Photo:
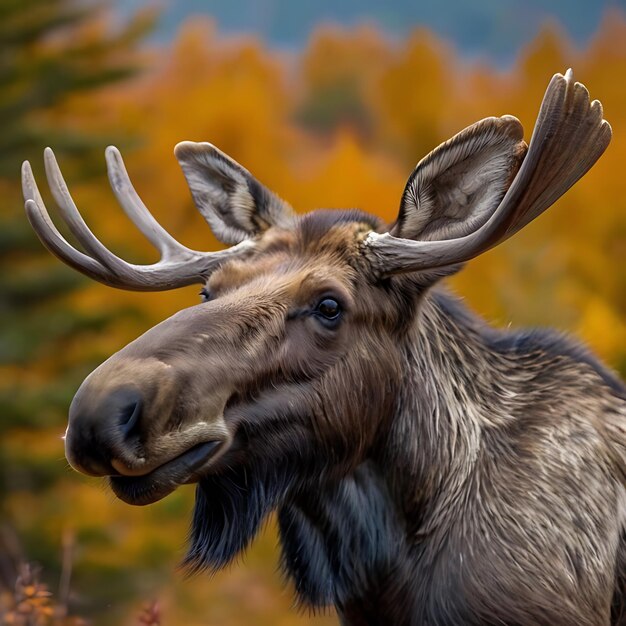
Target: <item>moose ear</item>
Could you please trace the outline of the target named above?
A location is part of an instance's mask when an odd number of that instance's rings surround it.
[[[190,188],[195,204],[212,229],[216,237],[225,244],[235,244],[262,233],[271,226],[289,226],[294,214],[291,207],[259,182],[244,168],[210,143],[197,143],[185,141],[178,144],[175,148],[175,153]]]
[[[528,148],[523,140],[523,129],[519,121],[513,116],[504,116],[499,118],[490,117],[471,125],[435,149],[419,162],[409,178],[402,197],[398,218],[389,232],[393,236],[405,239],[436,240],[454,239],[470,233],[481,227],[496,210],[517,172]]]

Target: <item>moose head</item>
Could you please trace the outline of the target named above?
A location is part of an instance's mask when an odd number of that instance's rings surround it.
[[[598,101],[590,102],[588,91],[568,73],[554,76],[547,89],[528,149],[520,122],[512,116],[486,118],[458,133],[419,162],[407,181],[396,221],[390,225],[360,211],[321,210],[300,216],[245,169],[211,144],[182,142],[174,149],[198,208],[219,240],[232,247],[216,252],[196,252],[179,243],[158,224],[135,192],[118,151],[110,146],[105,153],[111,185],[122,208],[161,254],[159,263],[135,266],[112,253],[88,229],[73,201],[50,148],[45,151],[46,175],[61,217],[84,250],[75,249],[56,229],[45,207],[27,161],[22,169],[27,216],[44,245],[65,263],[108,286],[139,291],[169,290],[196,283],[202,286],[202,303],[182,310],[145,333],[103,363],[83,382],[71,405],[65,442],[67,459],[76,470],[94,476],[107,476],[114,493],[127,503],[143,505],[159,500],[184,483],[198,483],[189,564],[193,567],[221,567],[246,546],[268,514],[354,475],[371,462],[382,480],[362,502],[395,509],[393,521],[379,521],[377,527],[417,528],[418,509],[398,502],[389,469],[405,444],[388,433],[402,431],[409,440],[420,430],[405,425],[432,417],[410,407],[428,405],[425,396],[446,395],[445,384],[437,388],[437,372],[446,366],[451,378],[461,350],[458,343],[438,352],[428,347],[441,340],[441,327],[451,324],[442,315],[434,332],[430,287],[471,259],[508,239],[547,209],[593,165],[610,142],[611,131]],[[286,565],[303,579],[311,576],[291,552]],[[292,543],[312,541],[294,536],[293,516],[281,529]],[[461,406],[470,395],[469,386],[443,401]],[[453,318],[463,316],[451,307],[438,307]],[[421,465],[419,444],[409,467]],[[307,590],[314,604],[328,599]],[[427,366],[413,367],[411,360],[426,359]],[[373,505],[365,514],[385,516]],[[418,336],[424,349],[414,350]]]

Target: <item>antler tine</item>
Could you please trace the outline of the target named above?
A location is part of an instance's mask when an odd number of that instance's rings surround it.
[[[115,255],[95,237],[81,216],[66,185],[53,152],[50,148],[45,148],[44,155],[45,170],[51,192],[60,210],[61,215],[73,234],[88,253],[108,269],[115,273],[122,273],[128,268],[128,263]]]
[[[110,284],[116,284],[114,275],[95,260],[72,247],[64,238],[54,225],[46,209],[33,175],[30,163],[25,161],[22,167],[22,184],[27,216],[33,228],[47,249],[64,262],[76,269],[102,282]]]
[[[568,69],[565,75],[555,74],[549,85],[534,128],[527,155],[517,176],[509,189],[497,211],[502,223],[506,225],[505,238],[509,237],[532,221],[551,205],[588,171],[606,149],[611,139],[611,127],[603,117],[602,104],[596,100],[590,102],[589,92],[583,84],[574,81],[572,69]]]
[[[172,289],[195,283],[202,283],[216,266],[228,259],[245,253],[254,247],[254,242],[247,240],[225,250],[214,252],[198,252],[185,247],[168,234],[156,221],[138,197],[131,185],[118,153],[115,149],[109,151],[108,161],[110,176],[116,181],[114,190],[118,198],[124,197],[123,206],[133,221],[159,250],[162,256],[158,263],[147,265],[139,265],[128,263],[111,252],[93,235],[80,214],[69,192],[52,150],[47,148],[44,154],[46,173],[51,191],[60,209],[62,217],[88,254],[81,252],[68,243],[51,220],[35,181],[30,165],[26,160],[22,168],[22,185],[28,219],[42,242],[53,254],[72,267],[109,286],[138,291],[156,291]]]
[[[115,146],[108,146],[105,152],[105,156],[110,183],[117,200],[128,216],[145,236],[160,251],[162,260],[169,260],[177,256],[188,257],[193,255],[193,251],[183,245],[168,233],[157,221],[147,208],[137,193],[129,178],[121,153]]]
[[[394,237],[388,233],[369,233],[364,243],[372,261],[382,275],[432,269],[465,262],[508,238],[542,213],[584,175],[603,153],[611,140],[611,127],[604,119],[601,104],[596,100],[590,102],[589,93],[583,85],[574,81],[571,69],[565,75],[555,74],[546,91],[526,156],[516,176],[498,207],[484,225],[474,232],[455,239],[426,241],[416,241]]]

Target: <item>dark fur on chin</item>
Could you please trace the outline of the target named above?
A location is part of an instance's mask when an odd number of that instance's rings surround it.
[[[321,467],[307,475],[320,477],[312,483],[287,472],[288,463],[286,458],[281,464],[259,463],[253,468],[244,466],[232,467],[220,474],[204,478],[197,487],[189,550],[183,565],[192,573],[204,570],[218,571],[246,549],[272,511],[278,509],[279,534],[282,551],[281,566],[286,576],[294,581],[299,603],[314,610],[334,605],[346,616],[366,615],[377,619],[394,614],[394,605],[406,612],[409,593],[398,581],[410,579],[410,561],[404,525],[392,503],[388,489],[377,468],[370,462],[362,464],[346,477],[336,480],[324,479]],[[381,592],[372,604],[372,592],[377,589]]]
[[[252,469],[243,465],[229,469],[220,474],[204,478],[197,486],[195,504],[190,535],[190,547],[182,565],[192,573],[204,570],[217,571],[228,564],[245,549],[256,535],[269,514],[273,511],[291,485],[286,472],[276,468],[260,467]]]
[[[282,416],[277,416],[274,424],[275,434],[273,438],[263,437],[256,411],[262,413],[270,407],[273,394],[269,394],[271,399],[257,402],[247,416],[248,421],[240,426],[241,438],[248,442],[245,461],[232,464],[219,473],[204,477],[198,484],[190,534],[189,549],[182,566],[192,573],[204,570],[217,571],[228,564],[249,545],[261,528],[268,516],[282,504],[295,487],[306,483],[306,477],[319,476],[325,467],[314,467],[321,462],[312,452],[310,440],[295,418],[291,423]]]

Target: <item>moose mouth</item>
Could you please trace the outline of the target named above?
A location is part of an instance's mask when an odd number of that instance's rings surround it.
[[[210,441],[196,445],[177,457],[163,464],[147,474],[140,476],[113,476],[109,477],[111,488],[117,497],[126,503],[139,506],[151,504],[167,496],[182,484],[198,481],[199,471],[211,460],[222,447],[223,441]]]

